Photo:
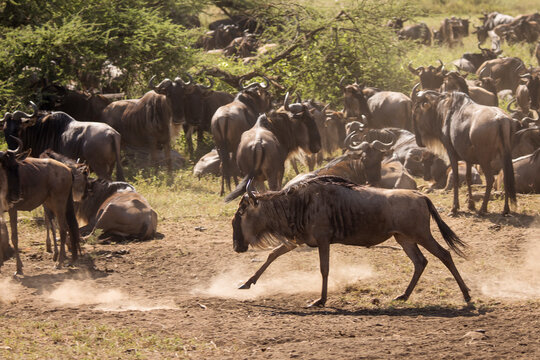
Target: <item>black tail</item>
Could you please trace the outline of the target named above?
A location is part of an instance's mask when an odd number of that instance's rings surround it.
[[[503,152],[502,156],[503,164],[503,170],[504,180],[505,194],[510,200],[513,205],[517,203],[516,194],[515,180],[512,160],[511,153],[510,134],[504,134],[503,124],[501,123],[499,126],[499,134],[503,147]]]
[[[80,235],[79,228],[74,209],[72,190],[70,189],[68,198],[66,206],[66,220],[69,230],[71,242],[71,247],[72,257],[73,261],[77,260],[78,254],[80,250]]]
[[[121,144],[121,135],[117,136],[113,136],[113,145],[115,153],[116,159],[116,175],[117,181],[125,181],[125,178],[123,173],[123,169],[121,163],[121,156],[120,152]]]
[[[247,174],[232,192],[227,195],[224,199],[224,202],[228,203],[229,202],[235,199],[240,196],[246,192],[247,183],[249,179],[253,177],[251,174]]]
[[[232,192],[225,197],[224,201],[229,202],[242,195],[246,191],[247,183],[250,178],[253,179],[260,170],[265,156],[264,149],[261,143],[257,142],[253,149],[253,160],[251,164],[251,169],[249,173],[243,179]]]
[[[442,235],[444,239],[448,245],[455,253],[464,258],[466,257],[465,255],[459,247],[466,248],[467,246],[451,229],[442,219],[439,214],[435,207],[431,201],[428,197],[424,197],[428,206],[429,211],[433,218],[436,222]]]

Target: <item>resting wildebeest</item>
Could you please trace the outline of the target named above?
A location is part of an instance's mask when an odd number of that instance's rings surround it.
[[[398,127],[410,130],[412,127],[410,118],[412,103],[409,97],[399,92],[383,91],[377,92],[367,99],[363,92],[364,86],[360,85],[356,82],[350,85],[343,86],[343,77],[340,86],[344,95],[345,117],[361,119],[366,122],[366,126],[370,128]]]
[[[237,94],[233,102],[222,106],[216,110],[211,121],[211,130],[218,153],[222,164],[221,195],[224,195],[225,182],[230,191],[230,179],[234,172],[233,168],[236,157],[237,150],[242,134],[251,128],[255,123],[259,114],[269,111],[271,107],[271,96],[266,89],[270,82],[265,78],[265,84],[256,82],[246,85],[243,84],[243,78],[241,78],[239,84],[242,90]]]
[[[136,238],[140,240],[146,240],[151,239],[155,236],[157,227],[157,214],[151,207],[147,200],[141,195],[135,191],[134,187],[127,183],[123,182],[111,182],[101,179],[93,179],[89,181],[88,196],[75,204],[77,217],[80,223],[86,225],[81,228],[81,232],[89,236],[93,234],[96,229],[101,229],[104,235],[113,235],[130,238]]]
[[[521,193],[531,193],[540,194],[540,147],[534,153],[517,158],[513,160],[513,166],[516,185],[516,192]],[[503,178],[502,170],[498,175],[496,181],[495,188],[500,189],[503,184],[502,178]]]
[[[86,162],[90,169],[96,173],[100,178],[110,179],[115,166],[117,179],[124,179],[120,158],[120,134],[109,125],[101,123],[77,121],[67,114],[62,112],[55,112],[48,114],[39,114],[33,102],[34,114],[29,114],[19,111],[12,113],[6,113],[0,124],[4,124],[4,133],[9,149],[17,148],[17,143],[13,137],[19,137],[23,143],[23,150],[31,149],[31,156],[39,157],[42,152],[49,149],[73,159],[80,159]]]
[[[227,203],[244,193],[247,182],[250,178],[264,189],[264,181],[268,180],[268,185],[271,190],[277,190],[281,188],[285,162],[290,154],[300,149],[308,153],[317,153],[321,148],[320,135],[310,110],[306,104],[300,101],[289,105],[289,94],[287,92],[284,103],[284,111],[276,111],[261,115],[254,126],[243,133],[238,147],[236,160],[238,168],[245,176],[236,189],[224,198]]]
[[[113,102],[103,110],[102,121],[110,125],[121,134],[122,145],[138,148],[144,148],[150,150],[152,162],[156,163],[157,152],[163,149],[165,155],[168,171],[172,171],[171,154],[171,140],[179,132],[179,127],[185,122],[184,101],[184,95],[185,87],[191,83],[191,76],[189,81],[185,82],[178,76],[174,81],[166,79],[156,86],[152,84],[153,76],[148,84],[152,90],[148,92],[140,99],[121,100]]]
[[[20,200],[11,204],[9,212],[11,231],[11,237],[15,252],[16,262],[16,274],[23,275],[23,266],[20,257],[18,247],[17,211],[30,211],[42,205],[51,210],[58,222],[61,242],[59,255],[55,254],[53,260],[57,261],[57,268],[62,267],[66,254],[65,250],[66,234],[68,230],[71,240],[72,261],[77,261],[80,238],[78,225],[74,210],[72,190],[73,181],[71,170],[65,165],[53,159],[26,158],[25,160],[20,161],[18,166],[21,196]],[[21,141],[17,139],[21,148]]]
[[[411,65],[412,61],[408,63],[408,68],[411,73],[418,76],[423,89],[426,90],[430,89],[433,90],[438,90],[442,84],[444,80],[444,76],[446,73],[443,62],[441,60],[437,60],[441,63],[439,67],[435,67],[431,65],[427,67],[420,66],[414,69]]]
[[[432,40],[433,34],[429,27],[424,23],[417,24],[411,25],[405,27],[401,29],[397,32],[398,38],[400,40],[410,40],[417,41],[422,44],[429,46],[432,44]]]
[[[430,231],[430,216],[435,220],[444,239],[450,248],[460,255],[464,254],[458,248],[465,245],[441,218],[431,200],[419,192],[408,190],[379,189],[357,185],[342,178],[331,176],[312,179],[277,192],[254,194],[249,185],[232,220],[233,236],[233,247],[236,252],[246,252],[249,245],[256,246],[279,245],[271,252],[266,261],[248,281],[239,288],[248,290],[275,259],[302,244],[319,248],[320,266],[322,277],[322,288],[321,297],[309,306],[324,306],[326,302],[330,244],[336,243],[370,247],[381,243],[393,236],[414,264],[414,273],[406,291],[395,300],[408,299],[428,262],[418,247],[419,244],[444,263],[456,280],[466,301],[470,301],[469,291],[454,264],[451,254],[434,239]],[[416,221],[411,221],[412,214]]]
[[[481,208],[479,213],[487,212],[487,205],[494,179],[491,161],[496,155],[500,155],[503,160],[505,195],[504,214],[508,214],[510,210],[508,201],[516,202],[515,184],[512,166],[511,149],[513,120],[502,110],[496,107],[485,106],[474,103],[466,94],[458,92],[448,93],[440,93],[429,90],[416,93],[418,85],[413,88],[411,97],[413,98],[413,122],[415,130],[416,139],[419,146],[425,146],[448,156],[453,171],[454,197],[452,213],[456,215],[459,208],[458,190],[459,182],[458,160],[464,160],[466,164],[466,177],[468,188],[468,208],[474,211],[474,203],[471,190],[471,168],[473,164],[480,164],[486,179],[486,190]]]

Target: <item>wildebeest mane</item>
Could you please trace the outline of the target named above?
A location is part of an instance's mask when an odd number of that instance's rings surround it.
[[[238,93],[235,98],[234,101],[238,101],[243,103],[252,111],[256,114],[258,113],[257,108],[258,110],[257,97],[258,97],[256,94],[254,89],[250,88],[249,88]]]
[[[132,106],[127,107],[122,117],[124,119],[133,119],[129,126],[136,126],[138,130],[145,130],[149,127],[158,131],[167,129],[169,126],[169,117],[171,116],[167,102],[166,96],[151,91],[148,92]]]
[[[56,152],[64,152],[65,149],[61,149],[61,136],[71,122],[76,121],[72,117],[65,113],[61,112],[52,112],[54,113],[40,115],[37,119],[34,125],[29,126],[24,129],[21,128],[20,137],[23,142],[23,150],[32,149],[31,155],[38,158],[41,153],[49,148]],[[68,152],[75,157],[82,157],[77,147]]]

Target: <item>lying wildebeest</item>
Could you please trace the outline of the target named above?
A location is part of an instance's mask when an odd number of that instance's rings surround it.
[[[173,81],[167,78],[155,87],[152,82],[153,76],[148,84],[152,90],[148,92],[140,99],[121,100],[113,102],[103,110],[102,121],[110,125],[121,134],[122,145],[138,148],[144,148],[150,150],[152,161],[156,162],[158,151],[163,150],[165,155],[168,171],[172,170],[171,155],[171,140],[179,132],[179,127],[185,122],[184,101],[184,95],[185,87],[191,83],[191,75],[186,83],[179,76]]]
[[[203,175],[208,174],[212,174],[217,176],[221,175],[221,164],[217,150],[213,149],[208,153],[201,157],[195,165],[193,169],[193,174],[199,178]]]
[[[433,35],[429,27],[424,23],[416,24],[404,27],[397,32],[398,38],[400,40],[411,40],[416,41],[424,45],[431,46],[432,42]]]
[[[72,261],[76,261],[78,256],[80,237],[78,225],[74,210],[72,190],[73,181],[71,170],[65,165],[53,159],[27,158],[19,163],[18,169],[21,193],[21,200],[11,204],[9,212],[11,231],[11,237],[14,248],[16,260],[16,274],[23,275],[23,266],[20,258],[18,246],[17,211],[30,211],[42,205],[51,210],[58,222],[61,242],[59,255],[55,254],[53,260],[57,261],[57,267],[61,268],[67,255],[65,251],[66,235],[68,229],[71,240]],[[17,139],[21,148],[23,144]]]
[[[430,90],[417,93],[418,84],[412,90],[413,106],[413,121],[417,143],[420,147],[426,145],[436,151],[445,152],[449,158],[453,173],[454,200],[451,213],[456,214],[459,208],[458,190],[459,182],[458,160],[464,160],[466,164],[466,177],[468,188],[468,208],[474,210],[471,188],[471,168],[473,164],[480,164],[486,179],[486,190],[481,208],[480,213],[486,212],[490,194],[494,179],[491,161],[496,155],[500,155],[503,160],[505,195],[504,214],[508,214],[510,210],[508,201],[516,202],[515,185],[511,157],[511,149],[513,120],[502,110],[496,107],[485,106],[474,103],[466,94],[458,92],[448,93],[440,93]]]
[[[427,67],[420,66],[414,69],[411,65],[412,62],[409,62],[408,67],[409,71],[415,75],[419,76],[420,82],[424,90],[438,90],[442,84],[444,80],[444,76],[446,73],[443,62],[441,60],[437,60],[441,63],[439,67],[435,67],[431,65]]]
[[[17,143],[13,137],[19,137],[22,141],[24,150],[31,149],[31,156],[38,157],[45,150],[50,149],[72,159],[80,159],[88,164],[89,168],[102,178],[110,179],[115,166],[117,179],[124,179],[120,158],[120,134],[107,124],[92,122],[81,122],[77,121],[67,114],[62,112],[55,112],[48,114],[39,114],[33,102],[34,114],[29,114],[19,111],[12,113],[6,113],[0,124],[4,123],[4,132],[6,140],[10,149],[17,148]]]
[[[247,85],[243,84],[243,78],[241,78],[239,84],[242,90],[236,95],[234,101],[217,109],[212,118],[211,123],[211,130],[218,153],[222,164],[221,195],[224,195],[225,182],[230,191],[230,179],[233,175],[234,171],[233,169],[238,146],[243,133],[251,128],[255,123],[259,114],[269,111],[271,107],[271,96],[266,89],[270,83],[265,77],[265,83],[254,82]]]
[[[516,185],[516,192],[521,193],[540,193],[540,148],[533,153],[513,160],[513,166]],[[495,186],[496,190],[502,187],[503,183],[502,179],[504,175],[502,171],[498,174]]]
[[[69,167],[72,173],[73,181],[72,191],[73,201],[78,203],[87,196],[89,170],[86,164],[75,161],[67,157],[48,149],[41,154],[39,158],[46,159],[53,159],[58,161]],[[46,252],[51,253],[58,254],[58,249],[57,245],[55,220],[53,212],[45,206],[43,206],[44,212],[44,217],[46,228]],[[52,251],[51,242],[51,235],[52,235],[54,246],[54,252]]]
[[[476,72],[476,75],[481,79],[485,77],[491,77],[495,82],[496,87],[498,92],[499,91],[510,88],[514,93],[521,80],[520,74],[521,75],[527,72],[525,65],[521,59],[514,57],[508,57],[504,58],[499,58],[486,61],[480,66]]]
[[[412,103],[408,96],[398,92],[384,91],[377,92],[367,99],[363,92],[364,86],[360,85],[356,82],[350,85],[343,86],[343,77],[339,83],[344,95],[345,115],[346,118],[356,118],[360,121],[366,121],[366,126],[370,128],[396,127],[410,130],[412,128],[410,118]]]
[[[157,214],[151,207],[147,200],[141,195],[135,191],[134,187],[127,183],[123,182],[112,182],[101,179],[93,179],[89,181],[88,196],[76,204],[76,212],[79,222],[86,225],[81,228],[82,233],[89,236],[93,234],[96,229],[101,229],[104,235],[112,235],[143,240],[151,239],[155,236],[157,227]]]
[[[287,92],[284,103],[284,111],[276,111],[261,115],[253,127],[243,133],[238,147],[236,160],[238,168],[245,176],[236,189],[225,198],[226,202],[231,201],[245,192],[247,181],[251,179],[262,188],[264,188],[264,181],[268,180],[268,185],[271,190],[277,190],[281,189],[285,162],[290,154],[300,149],[308,153],[317,153],[321,148],[320,135],[312,115],[308,106],[299,99],[298,103],[289,104],[289,94]]]
[[[322,277],[322,288],[321,297],[309,306],[324,306],[326,302],[330,244],[336,243],[369,247],[382,243],[393,235],[414,264],[414,274],[406,290],[397,299],[407,301],[428,262],[418,247],[419,244],[444,263],[456,280],[466,301],[470,301],[469,291],[454,264],[450,252],[439,245],[430,233],[430,215],[434,218],[448,246],[458,254],[463,255],[459,247],[465,245],[441,218],[431,200],[419,192],[408,190],[396,190],[382,189],[360,186],[339,177],[330,176],[315,178],[277,192],[270,192],[263,194],[254,194],[249,186],[232,221],[233,235],[233,247],[236,252],[246,252],[250,246],[280,245],[272,251],[263,265],[240,289],[248,289],[255,284],[264,271],[275,259],[302,244],[319,248],[320,266]],[[414,214],[415,221],[411,221],[411,214]]]

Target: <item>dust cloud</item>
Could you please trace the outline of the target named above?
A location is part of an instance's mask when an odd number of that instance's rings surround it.
[[[540,298],[540,260],[540,223],[536,222],[528,231],[526,235],[526,243],[521,247],[524,253],[521,258],[514,263],[506,262],[503,266],[499,267],[498,271],[487,279],[482,280],[480,286],[481,292],[488,297],[521,300]]]
[[[11,303],[17,301],[18,295],[22,289],[20,284],[15,282],[10,278],[5,278],[0,281],[0,303]]]
[[[93,280],[65,280],[56,289],[44,295],[58,305],[74,306],[87,305],[94,305],[94,310],[109,311],[146,311],[162,309],[175,309],[176,307],[173,301],[165,301],[157,302],[146,299],[138,299],[125,293],[118,289],[100,289]]]
[[[322,279],[317,262],[310,270],[292,269],[283,268],[276,261],[267,270],[249,290],[239,290],[238,287],[248,280],[263,263],[258,261],[257,266],[249,266],[244,263],[233,265],[233,269],[226,270],[220,274],[211,279],[207,286],[192,289],[192,294],[211,297],[228,298],[239,300],[248,300],[274,294],[296,294],[302,292],[321,292]],[[370,266],[356,263],[350,264],[339,262],[332,258],[330,262],[330,269],[328,282],[329,291],[333,291],[339,288],[356,282],[361,279],[365,279],[374,275]],[[301,266],[306,264],[297,264]]]

